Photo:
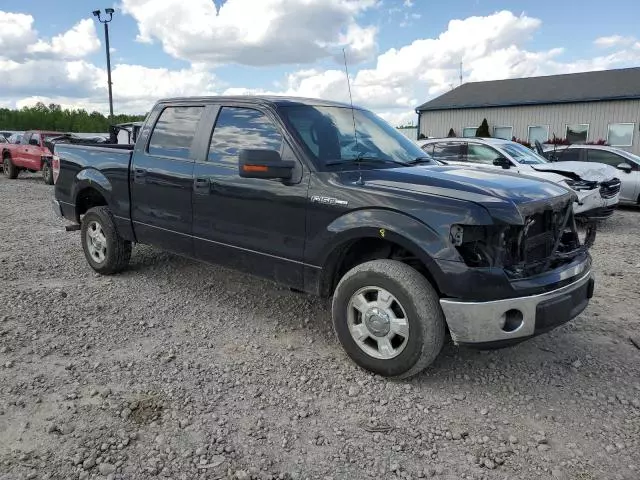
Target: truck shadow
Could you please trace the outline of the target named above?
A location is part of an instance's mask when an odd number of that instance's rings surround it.
[[[129,275],[139,277],[138,281],[152,284],[162,278],[162,285],[170,291],[187,292],[191,302],[201,303],[203,308],[211,307],[212,301],[218,307],[234,309],[247,318],[260,319],[251,327],[279,332],[290,342],[306,345],[313,339],[313,348],[319,355],[333,357],[336,362],[343,362],[345,367],[352,365],[334,335],[330,314],[331,300],[293,292],[286,288],[265,280],[146,247],[137,247],[133,256]],[[608,350],[610,344],[594,343],[592,332],[586,332],[584,326],[594,321],[588,310],[572,322],[553,331],[513,346],[495,350],[479,350],[455,346],[449,337],[437,360],[422,373],[402,382],[411,383],[422,388],[429,388],[453,381],[464,383],[481,381],[491,383],[501,379],[510,379],[525,376],[533,381],[547,383],[549,378],[562,378],[553,384],[571,384],[579,371],[572,364],[580,358],[580,373],[587,371],[595,377],[602,375],[615,359]],[[360,371],[363,378],[371,374]],[[576,324],[582,325],[576,332]],[[547,379],[539,380],[540,374]]]

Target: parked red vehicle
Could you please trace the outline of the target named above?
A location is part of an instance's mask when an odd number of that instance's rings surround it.
[[[45,143],[48,139],[60,136],[64,134],[56,132],[32,130],[24,133],[19,143],[15,144],[7,143],[1,145],[2,155],[3,170],[6,177],[12,179],[16,178],[21,170],[33,172],[42,171],[42,175],[46,184],[53,185],[53,174],[51,162],[52,154]]]

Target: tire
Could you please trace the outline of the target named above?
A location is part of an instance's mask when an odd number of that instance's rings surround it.
[[[43,164],[42,169],[42,174],[44,182],[48,185],[52,185],[54,184],[53,175],[53,171],[50,163],[45,161]]]
[[[19,170],[13,163],[10,156],[6,155],[3,159],[3,171],[6,177],[10,179],[16,179],[18,175]]]
[[[426,278],[410,266],[394,260],[375,260],[358,265],[346,273],[337,286],[332,303],[332,315],[335,332],[345,351],[356,364],[365,369],[385,377],[396,378],[406,378],[418,373],[434,361],[442,349],[445,338],[445,318],[439,303],[438,294]],[[374,310],[376,304],[387,306]],[[391,301],[387,294],[395,298]]]
[[[82,217],[81,240],[84,253],[88,263],[98,273],[106,275],[122,272],[128,265],[130,260],[132,248],[131,242],[125,240],[118,234],[112,214],[106,206],[92,208]]]

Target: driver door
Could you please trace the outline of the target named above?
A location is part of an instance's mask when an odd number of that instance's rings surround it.
[[[290,147],[279,124],[269,111],[253,106],[226,104],[209,107],[207,115],[216,121],[205,153],[196,161],[192,194],[194,249],[198,258],[276,281],[299,289],[303,288],[303,267],[309,174]],[[297,164],[291,180],[251,178],[244,178],[239,176],[239,154],[242,149],[266,149],[280,152],[283,160],[293,160]]]
[[[492,147],[485,145],[470,142],[466,144],[466,148],[463,152],[463,158],[470,164],[479,168],[498,169],[502,171],[503,167],[494,164],[494,161],[499,158],[506,158],[504,155]],[[515,171],[519,173],[519,166],[510,161],[511,164],[510,171]]]

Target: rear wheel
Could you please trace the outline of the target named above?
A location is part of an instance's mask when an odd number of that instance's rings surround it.
[[[344,275],[335,291],[332,307],[334,329],[344,349],[354,362],[363,368],[386,377],[405,378],[418,373],[434,361],[442,348],[445,336],[445,321],[437,293],[425,277],[408,265],[394,260],[375,260],[358,265]]]
[[[128,265],[132,251],[131,243],[119,236],[111,213],[107,207],[102,206],[92,208],[85,214],[82,220],[81,236],[83,249],[86,258],[91,267],[97,272],[103,274],[112,274],[124,270]]]
[[[42,167],[42,174],[44,182],[48,185],[53,185],[53,173],[51,165],[49,162],[45,162]]]
[[[5,155],[3,159],[3,171],[5,176],[10,179],[16,179],[18,175],[19,170],[13,163],[9,155]]]

